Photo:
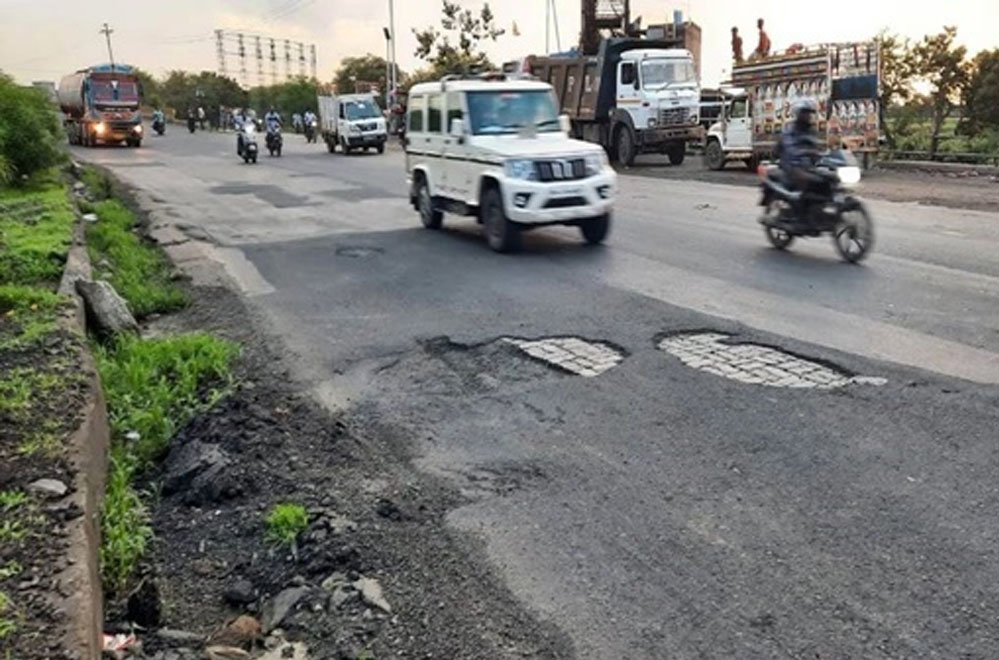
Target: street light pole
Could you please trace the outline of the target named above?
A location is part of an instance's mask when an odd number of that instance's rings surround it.
[[[392,92],[392,82],[390,57],[391,35],[390,29],[384,26],[383,31],[386,41],[386,75],[385,88],[386,110],[391,111],[392,100],[391,96]]]
[[[114,60],[111,41],[111,35],[113,31],[105,21],[102,28],[99,32],[105,35],[107,43],[107,47],[112,71],[114,71]]]
[[[396,51],[395,46],[396,42],[395,38],[394,9],[394,0],[389,0],[389,34],[390,38],[391,90],[391,98],[394,99],[396,95],[397,82]]]

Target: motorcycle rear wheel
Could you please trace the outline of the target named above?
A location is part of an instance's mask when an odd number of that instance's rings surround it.
[[[778,250],[786,250],[794,242],[795,236],[778,224],[781,218],[783,209],[783,203],[776,201],[771,201],[767,206],[763,216],[760,221],[764,228],[767,239],[774,248]]]
[[[873,246],[874,240],[873,223],[867,210],[862,204],[856,208],[843,214],[833,233],[834,245],[841,258],[850,263],[858,263],[866,258]]]

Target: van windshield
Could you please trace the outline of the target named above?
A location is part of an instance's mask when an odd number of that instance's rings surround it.
[[[692,62],[685,59],[661,59],[649,59],[642,62],[641,73],[643,84],[646,89],[659,89],[667,87],[673,84],[680,84],[696,82],[696,76]]]
[[[380,117],[380,114],[373,103],[365,101],[350,101],[345,103],[345,112],[347,120],[360,120]]]
[[[518,91],[514,90],[499,90],[495,91],[467,92],[470,127],[473,134],[482,135],[514,134],[527,127],[532,127],[539,132],[556,132],[561,130],[553,95],[550,91],[543,90]]]

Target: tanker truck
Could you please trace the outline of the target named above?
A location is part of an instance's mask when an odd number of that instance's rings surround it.
[[[65,116],[65,126],[70,144],[92,146],[99,143],[116,144],[124,142],[132,147],[140,147],[143,136],[143,129],[140,110],[141,84],[135,69],[129,65],[117,64],[103,64],[84,69],[63,77],[58,87],[58,98],[61,109]]]

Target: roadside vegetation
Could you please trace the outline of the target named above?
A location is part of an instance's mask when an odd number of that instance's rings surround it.
[[[207,334],[199,333],[150,339],[121,334],[104,344],[93,345],[109,412],[112,435],[111,460],[102,520],[101,566],[105,590],[112,596],[122,594],[147,552],[154,534],[149,515],[150,494],[139,487],[145,472],[165,456],[175,432],[197,414],[211,407],[227,393],[231,384],[230,368],[239,351],[236,345]],[[171,312],[183,307],[187,301],[184,292],[171,280],[169,263],[155,246],[141,237],[138,219],[130,209],[113,196],[114,186],[98,171],[86,169],[83,178],[99,199],[88,209],[97,215],[97,222],[87,224],[87,244],[96,275],[110,282],[138,318]]]
[[[308,516],[305,507],[296,503],[283,503],[273,506],[266,519],[267,525],[267,536],[269,540],[279,544],[289,546],[294,545],[300,535],[308,526]]]
[[[0,71],[0,186],[14,184],[21,185],[38,172],[44,171],[62,161],[65,157],[60,143],[64,137],[55,110],[43,93],[37,90],[20,86]]]

